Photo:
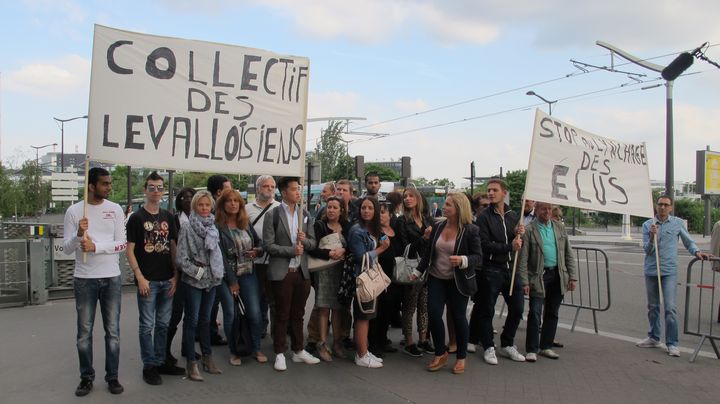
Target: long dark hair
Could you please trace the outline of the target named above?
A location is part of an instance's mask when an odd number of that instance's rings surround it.
[[[380,209],[379,204],[376,198],[372,197],[364,197],[360,205],[360,209],[358,222],[360,226],[366,229],[371,235],[375,237],[379,237],[381,232],[380,215]],[[366,201],[370,201],[372,203],[374,210],[374,215],[370,220],[366,221],[362,218],[362,212],[361,214],[362,206]]]

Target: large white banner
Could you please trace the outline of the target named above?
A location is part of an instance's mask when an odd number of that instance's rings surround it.
[[[647,217],[653,217],[653,207],[646,148],[644,143],[625,143],[596,135],[575,127],[537,110],[535,120],[530,157],[526,183],[526,198],[539,201],[593,210]]]
[[[211,172],[302,176],[305,150],[309,64],[308,58],[275,54],[267,51],[215,43],[141,34],[96,25],[93,48],[87,152],[92,160],[146,167]]]

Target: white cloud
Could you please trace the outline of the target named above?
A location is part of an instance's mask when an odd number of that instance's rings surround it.
[[[400,100],[395,102],[395,107],[402,111],[413,112],[417,112],[425,110],[429,108],[428,104],[424,100],[420,99],[413,100]]]
[[[52,61],[38,61],[27,64],[18,70],[10,71],[7,75],[5,86],[7,90],[30,95],[51,97],[58,96],[65,96],[69,93],[87,89],[90,75],[90,61],[78,55],[68,55],[58,60]]]

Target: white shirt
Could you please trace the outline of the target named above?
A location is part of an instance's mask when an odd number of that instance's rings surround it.
[[[74,276],[80,278],[102,278],[113,277],[121,275],[119,264],[119,254],[126,250],[126,234],[124,222],[124,213],[120,205],[104,199],[101,204],[96,205],[88,204],[87,208],[88,228],[87,235],[94,242],[96,251],[87,253],[87,260],[83,263],[83,253],[80,247],[80,242],[82,238],[77,236],[80,220],[83,216],[84,201],[73,204],[66,212],[64,220],[64,251],[69,254],[76,253]]]
[[[278,206],[280,206],[280,203],[273,199],[270,204],[270,207],[257,222],[253,227],[260,240],[264,239],[263,238],[263,224],[265,219],[272,210]],[[254,201],[247,205],[247,211],[250,223],[252,223],[265,208],[260,206]],[[254,262],[258,264],[262,264],[267,263],[268,259],[268,254],[264,254],[263,256],[256,258]]]
[[[281,206],[286,216],[287,221],[289,226],[290,236],[293,246],[297,245],[298,225],[298,204],[295,205],[295,209],[293,213],[290,212],[289,205],[282,201]],[[289,263],[289,268],[295,268],[299,267],[301,262],[299,256],[294,256]]]

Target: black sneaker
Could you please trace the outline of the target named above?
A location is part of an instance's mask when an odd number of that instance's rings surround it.
[[[87,395],[92,391],[93,387],[93,381],[89,379],[82,379],[80,383],[77,387],[75,391],[75,395],[79,397],[82,397]]]
[[[420,357],[423,355],[416,344],[412,344],[410,345],[406,345],[403,349],[403,353],[415,357]]]
[[[147,366],[149,367],[144,367],[142,372],[143,376],[143,380],[150,385],[162,385],[162,379],[157,369],[153,366]]]
[[[397,353],[398,351],[398,349],[389,344],[383,348],[383,352],[388,353]]]
[[[166,361],[164,364],[155,368],[159,374],[181,376],[185,374],[185,369],[181,367],[176,366]]]
[[[178,363],[178,359],[171,354],[172,353],[168,351],[167,353],[166,351],[166,358],[165,362],[171,364],[171,365],[175,365]]]
[[[223,346],[228,344],[228,342],[226,339],[219,335],[213,335],[211,339],[211,345],[214,346]]]
[[[429,340],[426,340],[428,341],[418,343],[418,348],[428,353],[434,353],[435,351],[434,347],[430,344]]]
[[[120,394],[124,392],[124,388],[123,387],[119,382],[118,380],[110,380],[108,383],[108,389],[110,393],[116,395]]]

